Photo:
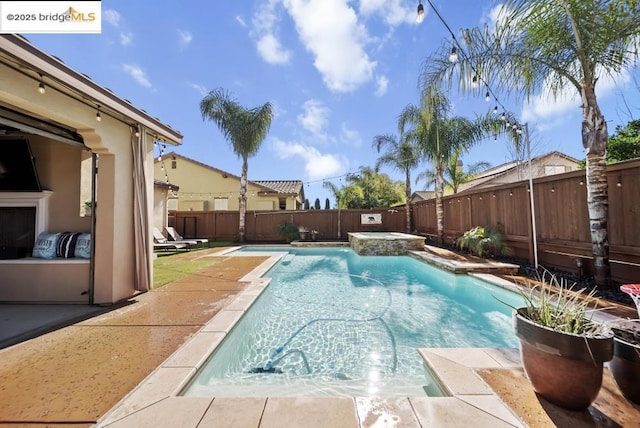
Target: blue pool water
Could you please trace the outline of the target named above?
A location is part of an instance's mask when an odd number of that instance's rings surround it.
[[[307,395],[382,396],[439,395],[439,389],[425,368],[416,348],[518,347],[512,327],[510,306],[520,306],[523,300],[518,294],[465,275],[457,275],[435,268],[409,256],[359,256],[348,248],[321,248],[245,247],[242,252],[288,252],[265,276],[273,279],[268,287],[225,339],[183,392],[186,396],[278,396]]]

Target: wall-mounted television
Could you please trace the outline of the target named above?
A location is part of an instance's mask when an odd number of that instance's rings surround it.
[[[25,192],[42,190],[39,180],[34,161],[28,140],[24,139],[4,139],[0,138],[0,191],[20,191]]]

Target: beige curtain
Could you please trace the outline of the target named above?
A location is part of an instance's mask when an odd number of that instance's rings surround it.
[[[147,156],[146,145],[146,130],[141,125],[137,137],[135,128],[131,127],[131,142],[133,158],[134,208],[134,231],[135,263],[136,271],[134,289],[140,291],[146,291],[150,290],[151,266],[149,234],[150,229],[149,224],[149,205],[147,189],[147,183],[146,160]]]

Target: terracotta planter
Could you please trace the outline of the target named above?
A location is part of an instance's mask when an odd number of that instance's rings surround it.
[[[613,358],[609,364],[610,371],[618,387],[625,398],[634,403],[640,405],[640,344],[634,338],[632,334],[624,333],[626,331],[613,328],[615,334],[614,341],[614,354]]]
[[[555,331],[551,329],[534,323],[522,315],[526,309],[521,307],[514,314],[515,333],[520,340],[521,355],[523,367],[536,393],[548,401],[566,409],[579,410],[587,408],[596,398],[602,384],[603,364],[613,357],[613,332],[603,338],[593,338]]]

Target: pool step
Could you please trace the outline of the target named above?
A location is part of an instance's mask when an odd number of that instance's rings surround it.
[[[289,265],[294,257],[296,255],[289,253],[288,252],[281,260],[282,264],[285,265]]]

